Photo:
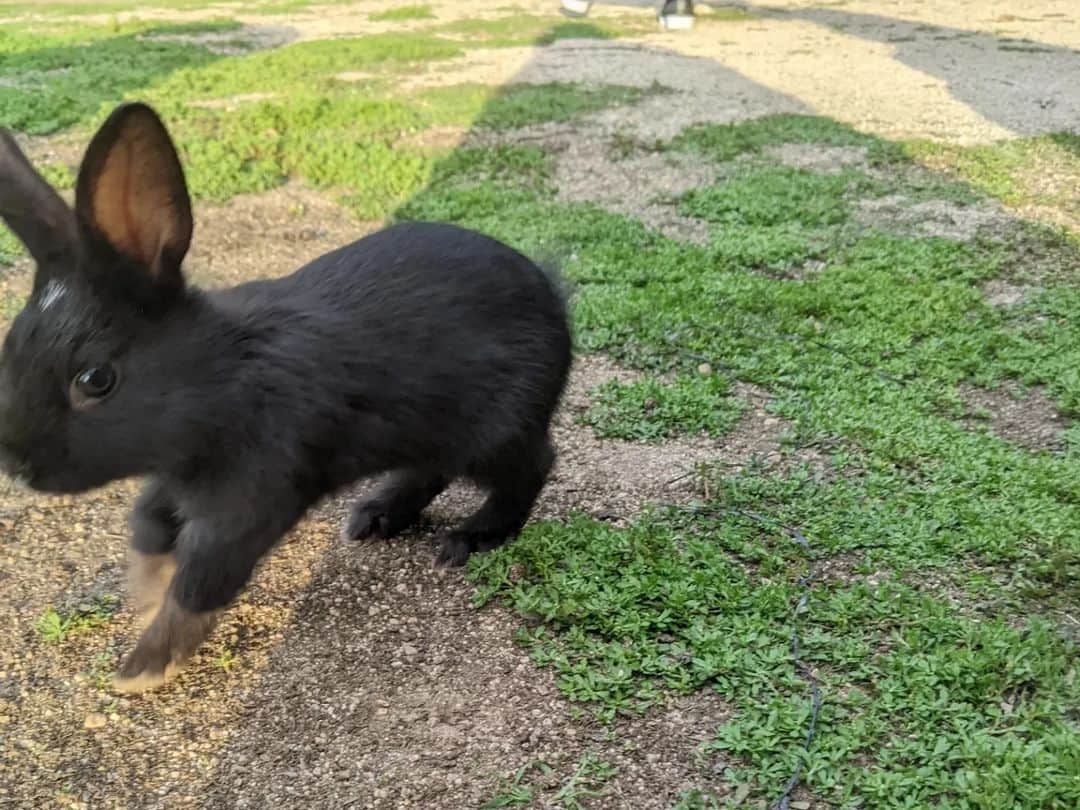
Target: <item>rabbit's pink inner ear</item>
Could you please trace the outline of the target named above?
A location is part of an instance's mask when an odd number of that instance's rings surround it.
[[[173,215],[167,202],[162,200],[146,176],[147,172],[138,164],[137,151],[130,143],[120,143],[107,156],[98,182],[93,191],[93,208],[96,225],[109,242],[117,251],[137,260],[153,269],[162,243],[174,238]]]
[[[178,157],[162,124],[147,107],[121,108],[127,115],[113,123],[112,138],[108,138],[87,185],[89,219],[100,235],[118,252],[138,261],[159,281],[179,273],[179,264],[188,249],[192,231],[190,203]]]

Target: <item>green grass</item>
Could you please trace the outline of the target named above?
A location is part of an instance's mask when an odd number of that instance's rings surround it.
[[[471,18],[453,21],[437,28],[440,32],[464,38],[471,46],[498,47],[533,45],[546,45],[562,39],[613,39],[653,29],[648,20],[635,15],[622,19],[602,19],[571,21],[555,16],[550,17],[524,14],[518,14],[486,19]]]
[[[22,256],[25,252],[21,244],[11,231],[0,223],[0,268],[10,266],[18,258]]]
[[[688,790],[682,792],[672,810],[718,810],[722,807],[711,793],[697,788]]]
[[[72,637],[88,632],[109,622],[119,607],[119,600],[111,596],[93,600],[70,609],[57,610],[53,607],[48,608],[37,621],[35,628],[42,641],[51,644],[60,643]]]
[[[835,175],[824,175],[804,170],[781,167],[753,168],[741,171],[721,184],[691,192],[684,200],[681,213],[711,222],[724,224],[775,227],[793,224],[810,227],[837,225],[849,218],[848,201],[853,192],[870,185],[866,179],[852,172]]]
[[[494,181],[507,186],[515,185],[527,188],[543,189],[549,173],[547,157],[540,147],[520,146],[503,144],[491,147],[470,147],[457,149],[437,162],[429,189],[448,185],[474,185]]]
[[[370,14],[368,18],[374,21],[391,22],[430,19],[435,17],[430,5],[426,4],[417,4],[396,7],[380,12]]]
[[[805,507],[814,524],[799,524],[814,541],[824,537],[822,557],[834,552],[831,537],[818,526],[861,517],[881,500],[842,499],[847,509],[833,519],[822,508],[840,505],[832,496],[814,504],[816,486],[807,479],[796,485],[774,481],[771,491],[757,492],[759,480],[725,480],[726,498],[711,505],[716,517],[670,515],[643,520],[627,530],[585,520],[536,526],[503,553],[479,559],[472,567],[481,585],[481,601],[496,593],[541,625],[521,635],[539,664],[554,667],[564,693],[608,711],[631,711],[655,701],[662,692],[715,688],[739,709],[735,719],[720,727],[711,748],[744,763],[727,778],[755,783],[755,793],[784,782],[798,756],[808,717],[805,686],[794,674],[788,657],[796,577],[805,562],[782,532],[740,517],[770,505],[778,520]],[[888,803],[890,795],[923,802],[958,791],[988,798],[975,807],[1066,807],[1079,790],[1069,766],[1080,750],[1066,713],[1077,702],[1073,648],[1044,622],[1034,620],[1017,629],[999,619],[974,618],[894,577],[870,586],[854,575],[851,582],[832,582],[816,588],[803,621],[804,654],[821,677],[826,699],[806,778],[813,791],[842,803],[857,800]],[[937,771],[940,758],[947,755],[954,766]],[[891,523],[881,519],[873,527],[887,531]]]
[[[532,803],[535,797],[536,790],[525,781],[527,774],[531,769],[530,765],[522,765],[511,778],[502,780],[497,793],[481,805],[481,810],[496,810],[502,808],[526,806]],[[541,764],[541,768],[547,767]]]
[[[409,141],[432,126],[453,125],[499,130],[548,121],[565,121],[610,106],[635,101],[642,90],[612,85],[588,87],[567,83],[516,86],[497,91],[478,85],[450,86],[403,97],[375,81],[341,81],[338,73],[361,70],[390,75],[417,63],[445,60],[462,54],[462,45],[430,33],[389,33],[356,38],[298,43],[269,51],[219,58],[197,47],[161,41],[147,42],[138,37],[165,29],[132,24],[118,32],[107,26],[87,27],[45,39],[46,48],[29,32],[18,33],[5,47],[9,57],[0,64],[0,77],[11,74],[23,83],[38,82],[44,91],[37,95],[0,87],[0,105],[6,125],[27,132],[45,132],[74,125],[95,126],[121,97],[150,101],[161,111],[181,149],[191,190],[197,199],[225,200],[238,194],[270,190],[291,177],[334,192],[362,219],[379,219],[431,180],[442,154]],[[537,181],[545,170],[537,153],[500,147],[496,163],[482,168],[486,176],[525,171],[521,157],[527,154]],[[61,187],[70,187],[74,179],[69,167],[46,167],[47,179]],[[251,101],[220,107],[200,107],[199,101],[247,95],[258,94]],[[0,237],[0,261],[8,263],[22,251],[7,235]],[[230,22],[168,28],[175,32],[228,29]],[[93,93],[78,94],[68,85],[72,81],[95,82]],[[461,155],[439,170],[437,181],[452,171],[467,155]],[[501,164],[513,156],[519,160],[512,166]],[[77,61],[89,69],[69,70]]]
[[[313,6],[346,5],[353,0],[223,0],[140,0],[103,0],[91,3],[82,3],[51,0],[0,0],[0,18],[20,16],[49,19],[53,18],[110,15],[127,12],[139,12],[149,10],[172,11],[191,11],[205,9],[210,12],[225,10],[241,11],[247,14],[286,14],[305,10]]]
[[[297,177],[314,186],[332,188],[352,194],[351,200],[359,215],[376,218],[385,207],[417,190],[429,176],[431,161],[415,150],[395,149],[394,144],[401,132],[419,128],[422,122],[414,108],[400,102],[372,100],[359,93],[342,95],[335,99],[321,98],[288,102],[266,101],[240,107],[236,112],[212,110],[195,112],[173,129],[185,158],[189,185],[195,197],[224,200],[239,193],[265,191],[282,183],[289,176]]]
[[[95,93],[74,95],[66,85],[77,72],[65,69],[50,79],[67,101],[60,103],[47,92],[38,97],[0,88],[0,111],[8,100],[4,123],[25,132],[44,132],[78,124],[94,127],[121,97],[150,101],[163,114],[180,148],[194,197],[221,201],[242,193],[266,191],[292,177],[335,192],[362,219],[379,219],[431,180],[441,154],[409,141],[432,126],[453,125],[499,130],[548,121],[565,121],[603,108],[636,100],[643,91],[614,85],[588,88],[568,83],[514,86],[500,91],[477,85],[450,86],[404,96],[375,81],[342,81],[339,73],[362,71],[386,77],[417,63],[445,60],[463,54],[462,45],[428,32],[378,34],[363,37],[297,43],[269,51],[218,58],[197,47],[159,41],[148,44],[137,37],[163,28],[136,27],[118,35],[104,27],[88,27],[58,36],[56,47],[32,49],[32,35],[19,33],[0,69],[26,82],[83,59],[92,69],[80,80],[95,81]],[[224,106],[200,106],[202,100],[238,97],[255,93],[253,100]],[[47,178],[59,186],[70,187],[72,172],[55,166]],[[20,252],[5,239],[0,255],[6,261]],[[141,49],[136,58],[126,56],[133,43]],[[183,31],[205,30],[205,25],[179,28]],[[503,148],[501,159],[519,153]],[[532,155],[535,172],[543,171]]]
[[[591,804],[591,800],[604,795],[604,786],[617,772],[613,766],[589,751],[574,766],[574,770],[556,787],[551,785],[549,778],[544,785],[535,783],[532,777],[537,773],[550,777],[553,769],[546,762],[534,761],[521,766],[510,778],[501,780],[497,793],[481,805],[481,810],[495,810],[502,808],[532,806],[541,794],[548,793],[544,797],[544,805],[567,810],[586,810]]]
[[[504,89],[493,89],[489,86],[477,84],[454,85],[421,91],[420,98],[434,120],[440,123],[452,123],[496,130],[512,129],[543,122],[562,122],[608,107],[633,103],[641,98],[645,92],[637,88],[618,85],[585,86],[565,82],[513,85]]]
[[[705,13],[699,15],[695,24],[699,23],[724,22],[744,22],[758,19],[758,15],[751,12],[746,9],[735,7],[709,7]]]
[[[221,98],[244,94],[270,91],[294,103],[321,96],[339,87],[338,74],[357,71],[392,72],[415,64],[447,60],[461,55],[464,51],[460,45],[448,39],[424,32],[388,32],[360,37],[300,42],[253,54],[223,58],[212,64],[178,71],[148,90],[149,99],[161,106],[181,109],[195,100]]]
[[[0,324],[6,324],[13,320],[24,307],[26,299],[24,295],[15,295],[4,291],[0,291]],[[0,262],[0,267],[5,266]]]
[[[703,434],[716,437],[728,432],[738,422],[743,410],[742,404],[731,395],[729,382],[722,376],[716,374],[680,376],[668,384],[651,377],[630,383],[608,382],[591,392],[593,404],[583,417],[583,421],[593,427],[600,437],[635,441],[658,441],[679,434]]]
[[[1010,205],[1038,204],[1062,207],[1071,212],[1074,217],[1080,217],[1080,208],[1076,196],[1076,185],[1080,177],[1080,133],[1062,132],[1048,135],[1010,140],[988,145],[962,146],[923,141],[906,143],[906,150],[910,155],[933,168],[949,172],[975,188]]]
[[[73,189],[75,185],[76,175],[75,170],[71,167],[61,163],[50,163],[38,167],[39,172],[46,181],[59,190],[66,190]]]
[[[84,673],[89,684],[99,691],[106,691],[109,687],[115,664],[113,655],[107,652],[96,654],[89,667]]]
[[[445,123],[464,125],[473,120],[486,129],[518,126],[554,117],[559,121],[633,97],[622,88],[586,89],[567,84],[516,87],[501,93],[487,103],[468,86],[416,97],[374,98],[362,91],[342,90],[330,96],[260,101],[231,110],[191,110],[173,130],[185,158],[188,181],[196,198],[225,199],[240,193],[263,191],[279,185],[287,177],[299,178],[316,187],[338,190],[347,204],[362,218],[377,219],[419,190],[439,171],[440,177],[479,169],[488,175],[529,172],[539,177],[545,171],[540,151],[503,147],[453,156],[437,171],[439,155],[402,141],[402,136]]]
[[[58,2],[51,0],[35,0],[31,3],[24,0],[0,0],[0,18],[29,15],[35,17],[75,17],[92,14],[97,15],[136,11],[148,9],[193,9],[208,8],[215,5],[214,0],[104,0],[92,3]]]
[[[768,116],[735,124],[709,124],[690,127],[673,140],[668,148],[696,153],[709,160],[722,164],[738,158],[760,156],[767,148],[791,144],[808,144],[827,147],[850,147],[864,150],[866,163],[877,170],[911,169],[910,162],[919,145],[894,143],[861,133],[847,125],[820,116],[783,114]],[[940,174],[906,171],[894,177],[893,193],[901,193],[913,201],[943,200],[962,205],[973,204],[980,196],[969,184],[956,182]],[[809,181],[827,185],[838,182],[827,177]],[[784,173],[782,168],[766,163],[769,170]],[[845,174],[850,178],[855,178],[855,173],[849,170]],[[863,191],[867,191],[867,181],[862,179]]]
[[[610,764],[598,758],[595,754],[589,753],[583,756],[573,774],[560,788],[553,799],[554,806],[568,810],[583,810],[586,806],[583,802],[602,795],[603,785],[616,774],[615,768]]]
[[[245,13],[250,13],[272,15],[285,15],[305,11],[323,6],[342,5],[346,6],[353,5],[356,0],[232,0],[240,3],[239,7]],[[183,0],[187,2],[205,2],[205,0]],[[162,2],[171,2],[171,0],[158,0]]]
[[[1080,333],[1077,329],[1076,247],[1062,235],[1020,227],[1010,238],[968,244],[855,228],[850,212],[859,196],[906,193],[913,182],[904,157],[890,144],[872,144],[842,127],[799,117],[726,127],[715,151],[719,179],[682,200],[682,211],[713,223],[713,237],[703,246],[674,243],[631,220],[587,205],[556,204],[547,185],[490,178],[474,184],[437,184],[399,210],[400,218],[445,218],[485,230],[530,253],[566,256],[579,346],[605,352],[646,375],[673,374],[674,392],[654,377],[601,389],[587,418],[606,434],[641,440],[703,429],[711,408],[724,409],[728,389],[709,392],[695,370],[702,363],[773,392],[771,410],[791,423],[782,448],[795,470],[785,478],[755,463],[739,476],[712,475],[709,500],[693,513],[660,511],[623,529],[584,518],[530,526],[518,541],[470,563],[480,603],[499,597],[530,620],[520,636],[539,664],[554,668],[563,693],[607,718],[649,707],[667,692],[717,688],[738,710],[709,747],[737,765],[725,777],[769,799],[802,757],[810,790],[837,806],[1072,807],[1078,796],[1076,646],[1060,613],[1076,615],[1080,590],[1080,442],[1059,455],[1030,451],[968,426],[957,383],[993,386],[1010,379],[1045,385],[1064,417],[1080,416]],[[766,164],[761,145],[787,141],[831,144],[856,139],[896,170],[871,181],[853,172],[826,176]],[[982,297],[981,282],[1014,270],[1021,255],[1062,267],[1015,310],[995,310]],[[808,753],[801,750],[809,712],[806,687],[790,661],[790,638],[795,628],[826,695],[816,740]],[[816,581],[795,625],[800,577],[831,559],[849,560],[850,574]],[[954,182],[920,181],[923,198],[959,199]],[[813,450],[824,468],[800,467],[794,456]],[[812,542],[809,557],[783,527],[795,527]],[[811,277],[794,272],[810,257],[824,266]],[[709,807],[709,796],[686,794],[683,807]],[[749,153],[749,163],[724,163]]]
[[[236,665],[237,661],[236,657],[231,650],[226,650],[213,660],[213,665],[227,672],[231,670]]]
[[[536,85],[521,85],[498,93],[479,110],[476,120],[477,126],[494,129],[510,129],[543,122],[562,122],[609,107],[633,103],[642,97],[643,91],[637,88],[617,85],[604,85],[588,87],[565,82]]]
[[[82,27],[61,33],[48,33],[32,30],[0,30],[0,125],[31,134],[45,134],[84,122],[99,112],[103,105],[128,93],[140,91],[183,67],[206,66],[220,58],[196,44],[148,39],[143,37],[155,33],[193,33],[221,29],[221,24],[203,24],[160,26],[132,24],[115,29],[111,27]]]
[[[494,47],[512,43],[469,39],[467,43],[449,38],[447,28],[433,31],[389,32],[358,37],[294,43],[272,50],[221,59],[214,63],[178,71],[146,90],[150,100],[165,106],[188,105],[192,100],[219,98],[251,93],[265,92],[269,89],[291,101],[335,91],[343,84],[336,76],[345,73],[368,72],[389,77],[414,65],[448,60],[462,55],[467,47]],[[536,30],[556,37],[557,31],[548,23],[536,26]]]
[[[736,124],[707,124],[690,127],[676,138],[672,144],[676,148],[695,151],[715,161],[727,161],[744,154],[757,154],[767,147],[785,144],[817,144],[825,146],[864,147],[871,162],[886,163],[899,159],[902,155],[901,147],[855,130],[847,125],[820,116],[783,114],[767,116]]]

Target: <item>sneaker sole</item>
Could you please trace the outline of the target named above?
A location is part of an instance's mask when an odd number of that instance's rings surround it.
[[[693,27],[694,17],[689,15],[676,15],[663,15],[659,17],[659,22],[662,28],[669,30],[688,30]]]

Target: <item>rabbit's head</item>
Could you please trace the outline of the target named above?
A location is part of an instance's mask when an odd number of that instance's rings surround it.
[[[0,358],[0,467],[37,490],[78,492],[113,480],[154,470],[171,445],[179,442],[178,415],[199,396],[192,390],[191,367],[201,361],[191,355],[192,331],[198,328],[198,297],[186,290],[180,267],[192,234],[191,206],[178,156],[160,118],[145,104],[127,104],[116,109],[90,142],[78,175],[74,210],[39,176],[8,133],[0,129],[0,215],[28,249],[37,264],[31,295],[6,336]]]

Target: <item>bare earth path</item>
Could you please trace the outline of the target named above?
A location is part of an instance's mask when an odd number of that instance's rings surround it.
[[[351,495],[324,505],[292,534],[184,677],[157,694],[117,699],[102,680],[133,639],[129,613],[122,607],[107,628],[55,647],[43,644],[34,626],[45,607],[79,605],[121,592],[126,514],[135,488],[123,485],[78,499],[49,499],[6,490],[0,500],[0,807],[466,808],[480,806],[516,768],[543,760],[552,785],[565,784],[590,753],[618,769],[592,808],[669,808],[681,790],[705,784],[724,794],[723,760],[696,757],[695,748],[728,714],[724,703],[704,692],[609,729],[578,716],[513,638],[520,620],[498,606],[475,610],[461,573],[433,570],[433,529],[465,509],[472,493],[455,489],[432,508],[432,528],[392,543],[353,545],[337,538]],[[651,200],[704,182],[701,169],[613,159],[606,145],[615,132],[642,140],[668,138],[697,121],[734,121],[776,112],[816,112],[886,137],[919,136],[967,144],[1076,127],[1080,113],[1080,24],[1072,0],[993,2],[957,0],[839,3],[761,2],[745,22],[718,24],[706,19],[690,34],[650,34],[630,41],[565,40],[548,47],[475,51],[435,73],[411,77],[415,83],[580,81],[667,86],[675,95],[648,96],[635,107],[605,110],[572,127],[549,126],[509,136],[544,139],[557,153],[556,180],[563,199],[587,199],[646,219],[677,238],[695,239],[694,226]],[[694,464],[707,460],[772,463],[784,425],[769,415],[761,392],[742,392],[754,406],[723,441],[688,440],[649,447],[598,439],[574,421],[588,387],[624,372],[600,358],[582,358],[557,428],[561,462],[538,507],[538,516],[565,516],[573,509],[624,521],[653,502],[691,498]],[[325,198],[293,186],[201,210],[190,270],[213,284],[282,273],[366,230]],[[380,4],[356,3],[354,8],[299,13],[288,21],[292,38],[381,30],[366,16]],[[490,2],[433,3],[440,19],[492,11]],[[0,293],[25,289],[27,274],[0,277]],[[523,10],[550,12],[557,2],[528,1]],[[788,155],[791,160],[851,158],[835,156]],[[599,6],[600,17],[628,10]],[[1024,39],[1038,48],[1002,47]]]

